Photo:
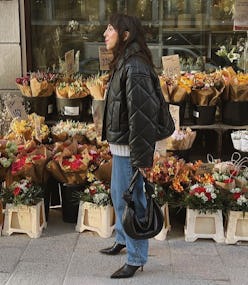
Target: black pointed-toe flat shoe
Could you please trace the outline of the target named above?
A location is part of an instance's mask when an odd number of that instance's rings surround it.
[[[126,247],[126,245],[118,244],[119,243],[114,243],[112,247],[111,245],[111,247],[100,250],[101,253],[109,255],[115,255],[119,254],[122,249]]]
[[[128,278],[132,277],[139,268],[141,268],[141,271],[143,271],[143,266],[134,266],[126,264],[123,265],[125,266],[123,266],[114,273],[111,276],[112,279],[115,279]]]

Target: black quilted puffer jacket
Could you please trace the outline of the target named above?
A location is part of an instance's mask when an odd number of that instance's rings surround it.
[[[152,68],[138,55],[139,49],[138,44],[134,43],[126,50],[124,57],[119,62],[110,80],[106,98],[106,103],[103,122],[103,128],[102,139],[114,144],[129,145],[130,149],[130,158],[133,166],[141,168],[152,166],[156,140],[160,140],[171,135],[174,130],[174,124],[168,111],[168,105],[164,100],[161,90],[158,77]],[[165,107],[166,113],[163,119],[162,126],[160,120],[161,104]]]

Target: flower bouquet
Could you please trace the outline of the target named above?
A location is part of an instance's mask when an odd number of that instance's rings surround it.
[[[85,188],[83,192],[80,192],[80,200],[85,202],[89,202],[94,204],[98,206],[103,206],[112,205],[112,202],[110,192],[110,188],[109,184],[103,182],[99,180],[93,180],[89,185],[89,186]]]
[[[219,189],[215,188],[213,184],[209,183],[204,184],[200,183],[197,183],[189,187],[189,191],[188,192],[185,196],[184,202],[185,206],[189,208],[194,210],[198,210],[201,213],[206,213],[207,211],[214,212],[223,208],[223,199],[221,195]]]
[[[248,188],[246,184],[246,187],[236,187],[229,190],[228,194],[227,198],[228,196],[227,208],[232,211],[237,211],[248,212]]]
[[[53,156],[51,161],[48,162],[47,167],[48,170],[59,182],[69,184],[83,184],[86,180],[89,165],[92,160],[93,162],[93,155],[91,155],[87,145],[79,146],[75,139],[72,141],[68,141],[56,147],[56,152]]]
[[[55,142],[60,141],[65,141],[70,138],[77,138],[78,142],[81,143],[85,143],[87,127],[86,123],[83,123],[78,121],[68,120],[64,121],[60,120],[56,125],[52,126],[51,130],[51,134]]]
[[[206,106],[216,106],[217,104],[220,100],[220,96],[223,91],[225,87],[225,85],[221,75],[218,71],[214,73],[209,74],[203,73],[196,73],[193,78],[192,90],[191,91],[190,98],[193,105]]]
[[[9,171],[6,176],[6,184],[9,185],[15,180],[20,180],[25,178],[29,178],[33,182],[40,185],[45,184],[49,176],[49,174],[46,169],[46,165],[51,156],[51,152],[43,145],[36,146],[34,143],[34,149],[22,149],[17,155],[15,159],[12,163]]]
[[[101,75],[99,74],[89,77],[86,80],[86,85],[90,92],[90,94],[93,98],[95,100],[104,100],[106,88],[109,77],[109,75],[105,73]]]
[[[5,180],[6,175],[9,168],[14,160],[18,150],[17,145],[15,142],[4,140],[0,140],[0,183]]]
[[[39,116],[34,113],[31,114],[27,116],[29,117],[25,120],[19,120],[18,118],[14,118],[11,123],[9,133],[5,135],[5,139],[12,140],[14,140],[21,144],[25,143],[26,141],[33,140],[34,138],[38,139],[43,142],[46,142],[50,133],[50,131],[48,127],[45,123],[45,119],[43,116]]]
[[[85,79],[84,79],[81,74],[76,76],[72,76],[69,78],[61,78],[56,84],[56,94],[57,98],[62,98],[66,99],[66,98],[70,99],[77,98],[81,98],[85,97],[89,95],[89,91],[86,85]]]
[[[160,84],[163,95],[167,103],[177,103],[185,101],[187,97],[190,92],[191,83],[191,79],[185,76],[181,77],[176,76],[174,77],[169,77],[163,74],[159,76]]]
[[[223,173],[214,172],[213,175],[213,177],[215,181],[215,185],[220,188],[225,190],[229,190],[235,187],[235,181],[231,174]]]
[[[21,205],[34,205],[38,203],[36,202],[39,202],[43,196],[43,192],[42,187],[37,184],[33,183],[30,179],[22,179],[19,181],[15,181],[12,183],[7,187],[3,187],[0,192],[0,197],[3,201],[4,204],[8,204]]]
[[[16,84],[17,86],[20,90],[23,96],[30,97],[32,96],[32,91],[30,85],[30,77],[28,74],[27,76],[16,78]]]
[[[240,72],[238,73],[235,72],[232,67],[227,67],[229,68],[223,68],[222,72],[221,72],[223,80],[224,80],[225,84],[225,89],[222,95],[222,100],[225,101],[241,102],[248,101],[248,74]]]
[[[187,150],[191,148],[196,136],[196,131],[192,131],[188,126],[186,129],[176,130],[174,132],[170,137],[166,139],[166,149],[171,150]]]

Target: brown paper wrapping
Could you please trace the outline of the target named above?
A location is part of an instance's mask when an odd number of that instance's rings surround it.
[[[241,102],[248,101],[248,84],[240,85],[234,84],[230,84],[229,87],[229,99],[230,101],[234,101]]]
[[[234,188],[235,188],[235,181],[231,182],[232,183],[227,183],[216,181],[215,182],[216,186],[224,190],[230,190]]]
[[[30,81],[30,85],[32,93],[32,96],[35,97],[39,96],[40,97],[46,97],[51,96],[54,90],[54,86],[53,84],[48,82],[45,80],[41,82],[39,82],[36,78],[32,78]]]
[[[107,162],[100,165],[98,169],[94,172],[94,174],[98,180],[105,181],[105,182],[109,182],[111,181],[112,165],[112,158],[111,160]]]
[[[18,84],[16,82],[16,84],[20,90],[23,96],[29,97],[33,96],[32,95],[31,87],[30,86]]]
[[[66,86],[62,88],[58,88],[60,87],[56,86],[56,96],[59,98],[68,98],[69,86],[67,83]]]
[[[176,86],[172,92],[170,96],[170,102],[173,103],[178,103],[186,100],[187,94],[187,93],[186,89],[183,88],[179,86]]]
[[[191,99],[192,104],[196,105],[205,106],[215,106],[219,100],[221,92],[222,91],[218,91],[216,88],[212,87],[208,87],[210,88],[202,89],[192,89],[190,97]]]

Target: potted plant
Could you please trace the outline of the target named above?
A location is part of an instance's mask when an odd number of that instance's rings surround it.
[[[43,195],[43,190],[41,186],[34,183],[29,179],[22,179],[19,181],[15,181],[11,183],[9,187],[3,187],[1,190],[0,196],[5,206],[5,213],[4,220],[3,235],[11,235],[13,232],[24,233],[28,234],[31,238],[36,238],[40,236],[43,228],[46,226]]]
[[[97,232],[101,237],[107,238],[111,236],[114,228],[115,219],[114,218],[114,211],[110,194],[110,188],[108,184],[101,182],[103,181],[96,180],[93,174],[90,174],[88,178],[91,182],[87,188],[86,187],[79,197],[80,201],[76,231],[81,232],[85,230],[89,230]]]

